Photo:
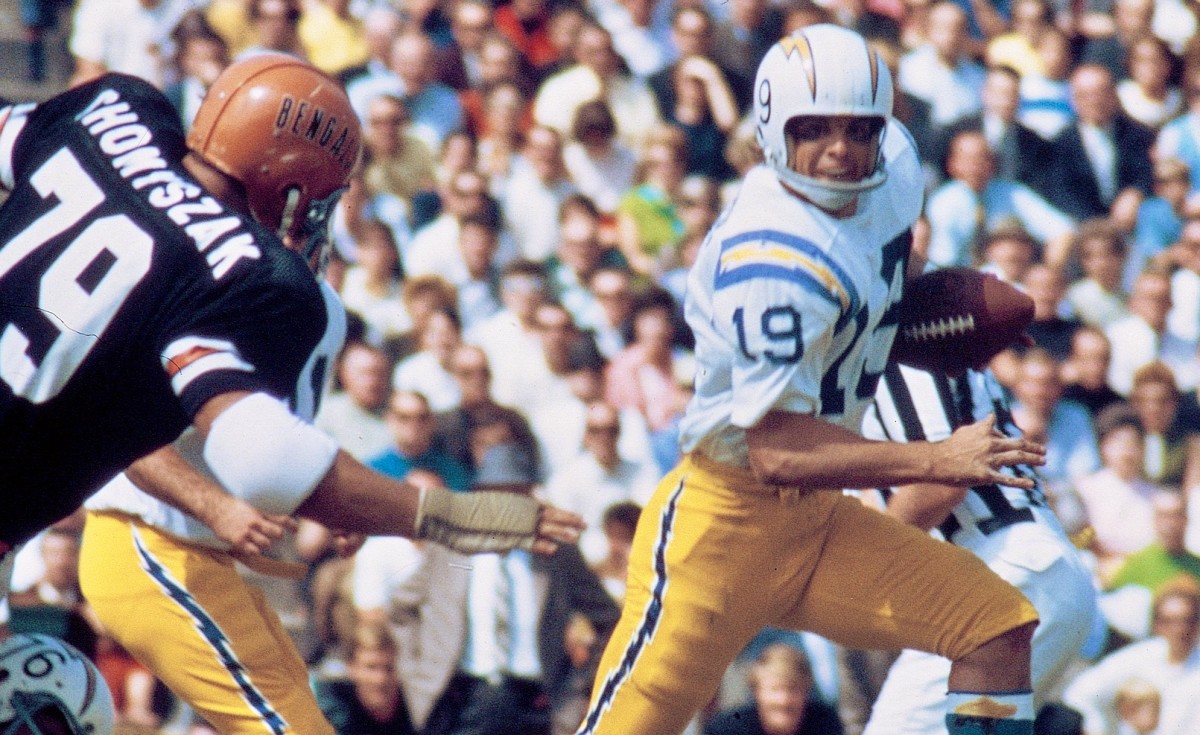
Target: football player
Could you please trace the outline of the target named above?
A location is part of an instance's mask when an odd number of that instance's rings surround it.
[[[754,93],[754,116],[766,163],[749,172],[736,199],[713,226],[690,273],[685,314],[696,335],[696,393],[681,424],[685,460],[663,479],[641,517],[634,542],[622,619],[606,648],[581,733],[678,733],[715,692],[726,666],[764,625],[810,630],[838,642],[865,648],[919,648],[953,659],[948,720],[951,733],[1032,733],[1032,702],[1029,691],[1029,644],[1037,613],[1024,597],[972,555],[885,516],[842,494],[840,489],[927,481],[971,485],[1004,480],[1026,489],[1034,483],[1000,473],[1002,466],[1041,463],[1044,449],[1030,441],[997,436],[989,419],[964,426],[943,442],[889,443],[863,439],[861,420],[891,348],[909,254],[910,228],[921,210],[921,170],[910,135],[892,116],[893,85],[887,66],[858,34],[830,24],[799,29],[773,46],[760,63]]]
[[[258,528],[262,513],[302,515],[346,531],[423,537],[469,551],[529,546],[545,552],[577,536],[578,518],[509,493],[455,495],[442,488],[417,489],[369,471],[295,413],[290,401],[301,375],[310,374],[314,393],[326,366],[308,363],[329,325],[326,301],[311,269],[327,230],[328,217],[359,155],[359,126],[343,91],[333,80],[293,57],[265,53],[232,65],[210,89],[187,138],[169,103],[155,88],[134,78],[113,73],[39,104],[0,108],[0,184],[11,192],[0,213],[0,485],[6,493],[6,511],[0,518],[0,544],[14,547],[68,512],[124,468],[137,484],[207,521],[233,507],[246,528]],[[204,460],[228,496],[166,445],[190,425],[200,434]]]
[[[306,571],[304,565],[274,559],[270,546],[291,524],[271,506],[251,513],[252,528],[233,527],[245,537],[225,539],[197,519],[142,491],[123,472],[84,502],[87,513],[79,570],[81,590],[104,630],[215,729],[226,735],[294,734],[335,735],[314,697],[306,664],[276,612],[259,589],[244,578],[233,563],[238,560],[258,572],[279,577],[299,578]],[[334,361],[344,339],[346,322],[340,301],[329,283],[320,282],[326,308],[325,328],[287,400],[299,417],[311,421],[323,383],[321,369]],[[213,478],[203,456],[204,438],[190,428],[173,445],[174,450],[207,478]],[[342,553],[355,551],[353,544]]]
[[[1045,701],[1046,687],[1053,684],[1080,652],[1095,616],[1095,592],[1091,576],[1048,504],[1039,485],[1027,490],[1002,483],[989,483],[972,487],[922,484],[882,489],[888,513],[975,554],[1004,579],[1019,588],[1034,605],[1041,620],[1032,640],[1032,683],[1036,708]],[[969,370],[960,376],[953,377],[890,363],[877,387],[876,400],[864,418],[863,434],[869,438],[902,442],[943,440],[959,427],[994,413],[997,426],[1007,437],[1022,435],[1012,419],[1006,394],[989,371]],[[864,731],[866,735],[945,735],[942,706],[951,664],[946,658],[908,649],[892,666]],[[1030,467],[1017,466],[1001,470],[1012,477],[1037,478]]]

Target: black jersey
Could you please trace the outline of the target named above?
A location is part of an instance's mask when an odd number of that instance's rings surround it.
[[[86,497],[136,459],[173,440],[208,399],[230,390],[262,391],[285,399],[292,394],[305,363],[325,330],[326,312],[319,286],[302,259],[251,218],[228,209],[203,190],[184,170],[185,136],[174,109],[157,90],[137,78],[111,74],[38,105],[0,109],[0,182],[12,192],[0,211],[0,482],[5,504],[0,516],[0,540],[18,543],[74,509]]]

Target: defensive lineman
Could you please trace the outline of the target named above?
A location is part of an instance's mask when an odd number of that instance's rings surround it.
[[[1091,626],[1095,609],[1095,594],[1091,576],[1048,505],[1040,488],[1022,489],[996,482],[969,488],[921,484],[884,490],[890,514],[926,530],[935,529],[940,537],[975,554],[1003,578],[1020,589],[1035,606],[1041,621],[1032,640],[1032,684],[1036,708],[1042,701],[1044,691],[1078,655]],[[1022,434],[1013,422],[1005,394],[990,372],[971,371],[953,378],[890,363],[878,385],[875,403],[864,418],[864,435],[870,438],[897,441],[940,441],[957,428],[994,413],[998,428],[1010,437]],[[909,650],[902,653],[890,671],[866,726],[865,735],[945,735],[943,704],[951,661],[925,652]],[[1006,474],[1029,478],[1035,476],[1030,467],[1006,468]]]
[[[766,164],[749,172],[736,200],[713,227],[690,274],[686,312],[697,339],[696,394],[682,423],[684,461],[665,477],[644,511],[636,534],[622,619],[606,649],[581,733],[656,735],[679,732],[714,692],[729,661],[765,624],[811,630],[848,645],[870,648],[920,647],[953,658],[950,728],[955,735],[978,732],[1032,733],[1028,644],[1037,616],[1031,605],[972,555],[869,509],[839,489],[923,481],[975,484],[1002,480],[1000,466],[1041,462],[1043,448],[1029,441],[997,437],[988,419],[960,429],[944,442],[902,444],[864,440],[858,430],[891,346],[909,252],[909,229],[920,212],[921,170],[909,135],[892,117],[892,84],[887,67],[858,34],[836,26],[818,25],[799,30],[772,47],[759,66],[753,105]]]
[[[231,66],[206,97],[188,140],[166,98],[140,79],[111,74],[39,104],[0,108],[0,183],[11,192],[0,214],[0,485],[6,494],[6,512],[0,516],[0,549],[14,546],[69,512],[102,484],[147,453],[131,470],[141,485],[200,515],[227,497],[164,446],[191,423],[205,440],[203,455],[221,484],[242,501],[278,512],[296,512],[349,531],[419,535],[476,549],[532,543],[543,550],[575,536],[576,518],[511,497],[460,498],[399,484],[369,471],[296,415],[285,402],[326,327],[326,306],[308,265],[359,151],[359,128],[345,95],[334,81],[293,57],[263,54]]]
[[[232,545],[199,520],[144,492],[122,472],[84,503],[87,513],[79,569],[81,589],[106,632],[144,664],[182,700],[223,735],[286,734],[335,735],[316,701],[305,663],[279,617],[258,588],[248,582],[235,567],[235,559],[269,575],[290,576],[297,574],[289,565],[248,551],[247,541]],[[298,417],[310,422],[320,399],[323,366],[333,364],[345,336],[345,314],[336,292],[323,280],[321,284],[327,315],[325,332],[307,361],[288,400]],[[172,445],[181,457],[210,476],[203,455],[203,438],[190,428]],[[265,523],[289,508],[263,505]],[[260,547],[277,538],[272,532]]]

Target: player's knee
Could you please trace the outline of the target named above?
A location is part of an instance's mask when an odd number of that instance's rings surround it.
[[[951,691],[964,692],[1029,692],[1031,685],[1031,638],[1037,621],[1026,621],[995,636],[964,656],[954,660],[948,683]]]
[[[993,639],[997,644],[1016,649],[1029,649],[1031,646],[1032,638],[1039,622],[1036,618],[1006,631]]]
[[[1035,619],[1013,627],[986,641],[963,658],[968,659],[977,664],[983,663],[1004,664],[1015,661],[1028,660],[1031,650],[1031,644],[1033,635],[1039,622]]]

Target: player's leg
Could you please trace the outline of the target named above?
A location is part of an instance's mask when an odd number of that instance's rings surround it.
[[[872,711],[863,735],[947,735],[947,695],[951,661],[935,654],[909,649],[903,652],[890,671]],[[1032,720],[1032,713],[1027,719]]]
[[[1051,525],[1039,523],[1018,525],[1001,530],[970,550],[982,559],[1003,579],[1021,590],[1038,611],[1040,622],[1033,636],[1031,676],[1035,711],[1045,699],[1047,692],[1070,662],[1077,657],[1090,628],[1094,595],[1090,575],[1065,537],[1057,534]],[[871,713],[864,735],[945,735],[944,711],[950,666],[949,660],[932,654],[910,650],[904,652],[893,667]]]
[[[726,666],[771,616],[773,572],[783,566],[772,552],[783,544],[762,522],[778,509],[778,498],[734,491],[726,482],[685,460],[683,467],[668,474],[645,509],[635,535],[623,614],[603,654],[588,711],[579,732],[586,735],[671,735],[681,733],[695,713],[713,697]]]
[[[1014,525],[988,539],[980,546],[978,553],[999,576],[1022,591],[1038,611],[1040,622],[1032,636],[1030,674],[1034,713],[1043,700],[1045,687],[1061,674],[1078,654],[1090,630],[1095,609],[1095,593],[1091,577],[1053,517],[1046,517],[1046,511],[1035,508],[1034,512],[1040,514],[1039,523]],[[957,662],[949,681],[950,691],[968,691],[980,680],[959,678],[957,670],[966,664],[988,665],[986,661]],[[968,703],[978,698],[965,695],[961,700]],[[972,677],[979,673],[977,669],[968,669]]]
[[[1005,632],[953,662],[948,681],[949,690],[946,721],[949,735],[1033,735],[1034,710],[1030,663],[1033,631],[1038,623],[1034,621]]]
[[[1032,732],[1032,701],[1029,678],[1030,638],[1037,619],[1036,611],[1019,591],[1002,580],[975,556],[865,507],[855,499],[832,496],[838,510],[831,516],[822,562],[810,581],[799,606],[785,623],[811,630],[852,647],[889,649],[910,648],[932,652],[952,659],[950,708],[968,710],[948,719],[950,735],[971,734],[981,718],[995,720],[997,735]],[[973,692],[964,703],[952,692]]]
[[[307,670],[275,614],[258,590],[244,582],[228,556],[188,545],[124,515],[90,512],[84,534],[80,573],[84,593],[108,632],[156,674],[170,689],[225,735],[310,735],[334,735],[320,711],[308,682]]]

